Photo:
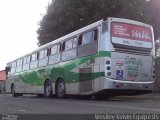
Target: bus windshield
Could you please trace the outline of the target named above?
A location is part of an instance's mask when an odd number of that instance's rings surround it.
[[[122,45],[123,47],[127,46],[127,48],[130,47],[139,48],[143,49],[143,48],[147,49],[151,49],[152,47],[152,33],[150,28],[145,27],[132,24],[117,22],[112,22],[111,25],[111,36],[112,42],[113,44]]]

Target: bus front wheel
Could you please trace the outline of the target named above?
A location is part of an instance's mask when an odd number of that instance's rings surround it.
[[[66,97],[65,91],[66,93],[65,88],[65,83],[63,79],[64,78],[60,78],[56,83],[56,94],[57,98],[61,98],[62,99]]]

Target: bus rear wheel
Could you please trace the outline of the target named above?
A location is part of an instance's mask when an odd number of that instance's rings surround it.
[[[56,86],[56,94],[57,98],[61,98],[62,99],[66,97],[65,91],[66,93],[65,88],[65,83],[63,79],[64,78],[61,78],[57,81]]]
[[[47,80],[44,85],[44,97],[48,98],[52,97],[52,84],[50,80]]]
[[[16,97],[17,95],[15,89],[15,85],[13,83],[11,86],[11,93],[13,97]]]

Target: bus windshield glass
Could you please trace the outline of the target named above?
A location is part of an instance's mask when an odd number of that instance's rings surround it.
[[[146,27],[136,25],[132,24],[117,22],[112,22],[111,27],[111,35],[112,43],[114,44],[130,47],[128,46],[132,47],[143,48],[151,49],[152,47],[152,34],[151,29],[150,29]]]

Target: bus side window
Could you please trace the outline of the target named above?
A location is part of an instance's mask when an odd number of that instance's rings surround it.
[[[48,49],[45,49],[44,52],[44,58],[48,56]]]
[[[19,59],[18,61],[17,59],[17,67],[20,66],[22,66],[22,63],[23,59]]]
[[[89,31],[81,35],[80,34],[79,41],[78,45],[82,45],[78,47],[77,53],[77,57],[82,57],[94,54],[97,52],[98,46],[98,42],[93,42],[97,40],[98,40],[98,30],[94,30],[96,29]]]
[[[30,56],[27,56],[23,58],[23,65],[24,65],[30,62]]]
[[[47,57],[47,49],[43,49],[45,50],[41,50],[39,53],[39,59],[42,59]],[[37,57],[37,59],[38,59],[38,58]]]
[[[21,58],[22,59],[18,59],[17,62],[16,72],[21,72],[22,71],[22,67],[23,59]]]
[[[17,64],[17,62],[15,60],[12,64],[12,68],[15,68]]]
[[[55,45],[51,47],[51,55],[53,55],[57,53],[57,45]]]
[[[14,61],[11,63],[11,74],[16,72],[16,63],[18,62]]]
[[[73,41],[73,39],[71,39],[66,41],[65,42],[65,46],[64,51],[72,49],[73,45],[72,47]]]
[[[24,71],[29,70],[29,65],[31,58],[31,56],[29,54],[27,57],[26,55],[23,59],[23,66],[22,70]]]
[[[57,53],[60,53],[61,51],[61,46],[63,45],[59,44],[57,46]]]
[[[51,46],[50,50],[50,54],[48,62],[48,64],[53,64],[61,62],[60,61],[61,56],[60,51],[61,53],[61,47],[60,46],[61,44],[60,43],[52,46]]]
[[[44,50],[41,50],[39,53],[39,59],[45,58],[44,57]]]
[[[34,52],[31,56],[30,69],[34,69],[38,67],[38,60],[39,56],[37,52],[35,54]]]
[[[44,49],[40,51],[39,54],[39,62],[37,63],[38,65],[38,67],[42,67],[47,65],[48,63],[48,57],[47,53],[48,49]]]
[[[23,65],[27,63],[27,57],[24,57],[23,60]]]
[[[26,63],[30,63],[31,59],[31,56],[28,56],[27,59]]]
[[[78,44],[78,40],[77,37],[73,39],[73,48],[76,48]]]
[[[38,57],[37,53],[35,53],[31,55],[31,62],[35,61],[39,58]]]
[[[88,44],[92,42],[92,33],[94,32],[91,31],[89,32],[88,32],[84,34],[83,33],[82,40],[82,45]]]
[[[73,59],[77,58],[76,57],[76,52],[77,54],[76,50],[78,49],[73,48],[73,40],[75,39],[72,38],[70,39],[69,39],[64,42],[63,41],[63,45],[62,49],[63,47],[62,51],[63,49],[61,60],[63,61],[67,61]]]

